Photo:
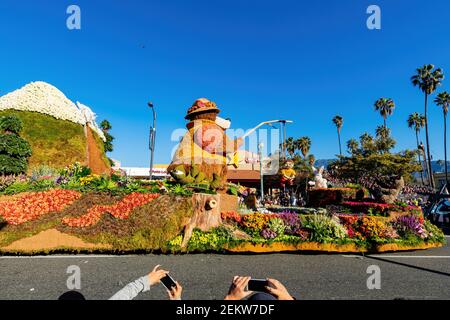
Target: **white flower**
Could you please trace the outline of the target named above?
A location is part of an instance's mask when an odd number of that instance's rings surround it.
[[[49,115],[62,120],[67,120],[84,125],[85,122],[80,111],[73,102],[66,98],[63,93],[53,86],[44,82],[33,82],[0,98],[0,110],[14,109],[14,110],[38,112]]]
[[[100,137],[104,141],[106,141],[104,134],[95,121],[95,115],[90,108],[77,102],[77,106],[71,101],[59,90],[55,87],[45,82],[38,81],[30,83],[19,89],[0,97],[0,111],[10,109],[22,111],[36,112],[48,115],[61,120],[67,120],[82,125],[89,125]]]

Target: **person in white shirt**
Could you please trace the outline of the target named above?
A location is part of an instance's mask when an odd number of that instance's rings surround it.
[[[109,300],[132,300],[141,293],[149,291],[151,287],[160,282],[160,280],[166,276],[170,272],[165,270],[158,270],[161,266],[157,264],[149,274],[138,279],[130,283],[111,297]],[[170,300],[181,300],[181,296],[183,288],[181,286],[177,281],[176,286],[170,290],[167,290],[168,295]]]

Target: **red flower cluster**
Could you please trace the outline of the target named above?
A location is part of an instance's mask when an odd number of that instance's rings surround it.
[[[57,212],[62,210],[67,206],[71,204],[76,200],[81,197],[81,193],[70,190],[61,190],[55,189],[49,191],[33,193],[25,195],[16,200],[10,201],[0,202],[0,214],[10,225],[19,225],[25,222],[33,220],[51,212]]]
[[[63,218],[62,222],[67,225],[71,227],[85,227],[93,225],[97,223],[100,219],[103,214],[107,212],[116,218],[121,219],[127,219],[131,213],[135,208],[146,204],[152,201],[160,195],[158,194],[151,194],[139,193],[135,192],[130,194],[126,196],[120,201],[115,204],[111,205],[95,205],[91,208],[88,211],[85,215],[78,217],[73,218],[69,217]]]
[[[393,205],[381,203],[371,202],[353,202],[347,201],[349,202],[345,202],[342,204],[349,206],[361,206],[372,207],[389,208],[393,207]]]
[[[224,221],[232,222],[241,223],[242,219],[242,216],[238,213],[235,211],[228,211],[224,212],[221,212],[221,216]]]

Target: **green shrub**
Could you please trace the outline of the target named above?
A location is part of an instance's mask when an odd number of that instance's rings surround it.
[[[27,169],[28,164],[25,158],[18,159],[15,159],[9,156],[0,154],[0,174],[8,175],[12,174],[13,175],[24,173]]]
[[[39,180],[43,178],[47,178],[51,177],[55,178],[59,176],[58,170],[55,169],[51,167],[45,165],[41,165],[33,169],[30,178],[30,180],[35,181]]]
[[[185,196],[192,195],[192,191],[185,186],[183,185],[177,184],[171,187],[170,186],[169,192],[172,194],[176,195]]]
[[[286,227],[282,219],[280,218],[272,218],[274,219],[270,219],[269,224],[268,222],[267,228],[274,232],[279,236],[283,235],[285,231]]]
[[[18,158],[19,157],[24,157],[28,158],[31,154],[31,148],[28,142],[17,135],[13,134],[0,134],[0,154],[3,154]]]
[[[8,195],[16,194],[33,190],[33,186],[28,182],[14,182],[14,183],[8,186],[2,193]]]
[[[330,217],[328,216],[315,214],[311,216],[305,217],[305,220],[303,224],[305,228],[311,229],[311,240],[317,242],[330,242],[337,239],[344,239],[347,235],[345,228],[339,223],[339,219],[336,217]]]
[[[31,148],[29,143],[18,135],[22,125],[21,121],[17,117],[11,116],[4,116],[0,118],[0,174],[4,175],[24,173],[27,169],[28,163],[28,159],[31,155]]]
[[[194,230],[191,238],[188,243],[188,251],[201,251],[218,250],[222,249],[224,245],[230,241],[230,236],[226,229],[222,228],[217,228],[209,232],[203,232],[197,229]]]
[[[39,179],[41,180],[37,180],[32,183],[32,187],[34,191],[43,191],[51,189],[55,187],[55,181],[52,179]]]
[[[424,227],[428,234],[428,236],[427,241],[432,242],[445,243],[446,241],[443,231],[426,219],[424,222]]]
[[[0,131],[5,132],[6,132],[18,135],[23,128],[23,125],[20,119],[14,116],[1,116],[0,119]]]
[[[91,174],[91,170],[89,167],[81,165],[79,162],[75,162],[75,163],[67,167],[60,171],[61,176],[68,177],[74,179],[78,179],[82,177],[85,177]]]

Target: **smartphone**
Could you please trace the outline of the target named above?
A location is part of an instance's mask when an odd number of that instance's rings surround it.
[[[176,284],[174,279],[167,274],[165,277],[160,280],[163,285],[169,290],[176,287]]]
[[[247,289],[250,291],[263,292],[267,292],[266,286],[270,285],[266,279],[250,279],[248,283]]]

